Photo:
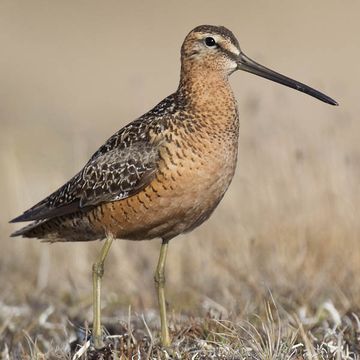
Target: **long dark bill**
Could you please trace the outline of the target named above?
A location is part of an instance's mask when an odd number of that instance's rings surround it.
[[[324,94],[304,84],[271,70],[257,63],[242,53],[240,53],[238,61],[238,69],[248,72],[281,84],[297,90],[301,92],[305,93],[318,99],[326,103],[333,105],[339,105],[336,101]]]

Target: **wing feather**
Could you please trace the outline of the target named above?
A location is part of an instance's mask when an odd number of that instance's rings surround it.
[[[155,176],[156,172],[156,166],[158,154],[156,148],[152,144],[141,142],[136,142],[122,148],[117,147],[104,153],[100,152],[90,160],[84,168],[68,182],[49,196],[10,222],[17,222],[47,219],[68,214],[76,211],[87,210],[91,207],[98,205],[104,202],[120,200],[136,194],[149,184]]]

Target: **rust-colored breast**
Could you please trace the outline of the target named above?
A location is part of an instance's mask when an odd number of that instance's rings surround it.
[[[135,195],[123,200],[103,204],[94,210],[95,216],[92,222],[95,227],[113,233],[116,237],[136,240],[160,237],[169,239],[179,234],[190,230],[199,225],[208,218],[223,196],[229,185],[234,174],[237,154],[238,124],[236,109],[225,114],[221,114],[217,117],[213,115],[206,120],[199,121],[189,114],[187,119],[172,123],[168,129],[159,135],[153,134],[154,138],[160,136],[159,157],[156,176],[144,189]],[[215,128],[213,122],[217,121]]]

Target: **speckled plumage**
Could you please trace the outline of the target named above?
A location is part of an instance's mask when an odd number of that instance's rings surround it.
[[[157,237],[168,239],[195,228],[208,218],[223,196],[231,181],[235,170],[238,136],[238,115],[235,100],[227,80],[227,74],[205,65],[213,60],[204,58],[200,65],[196,59],[186,59],[187,44],[185,39],[182,51],[182,68],[180,85],[176,92],[163,100],[151,110],[116,133],[94,154],[82,170],[59,189],[13,221],[35,221],[13,234],[44,239],[48,241],[84,241],[104,238],[108,232],[119,238],[139,240]],[[191,41],[195,33],[210,30],[198,28],[188,35],[187,40]],[[234,36],[229,32],[228,37]]]

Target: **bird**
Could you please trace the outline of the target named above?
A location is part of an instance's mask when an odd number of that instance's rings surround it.
[[[159,258],[154,277],[157,293],[160,316],[160,339],[163,346],[171,346],[171,340],[167,323],[165,289],[165,267],[169,242],[178,235],[192,231],[208,219],[222,199],[233,178],[237,162],[239,131],[239,117],[237,103],[229,82],[229,76],[237,70],[248,72],[297,90],[332,105],[339,105],[336,101],[321,92],[263,66],[246,56],[234,34],[224,26],[200,25],[189,32],[181,46],[181,63],[180,80],[177,90],[146,113],[122,128],[107,140],[91,157],[82,170],[57,190],[10,222],[32,222],[11,235],[40,239],[46,242],[63,242],[105,240],[98,257],[92,268],[93,292],[93,319],[92,338],[95,349],[104,346],[101,321],[101,281],[104,274],[104,264],[114,239],[124,239],[136,241],[158,238],[162,240]]]

